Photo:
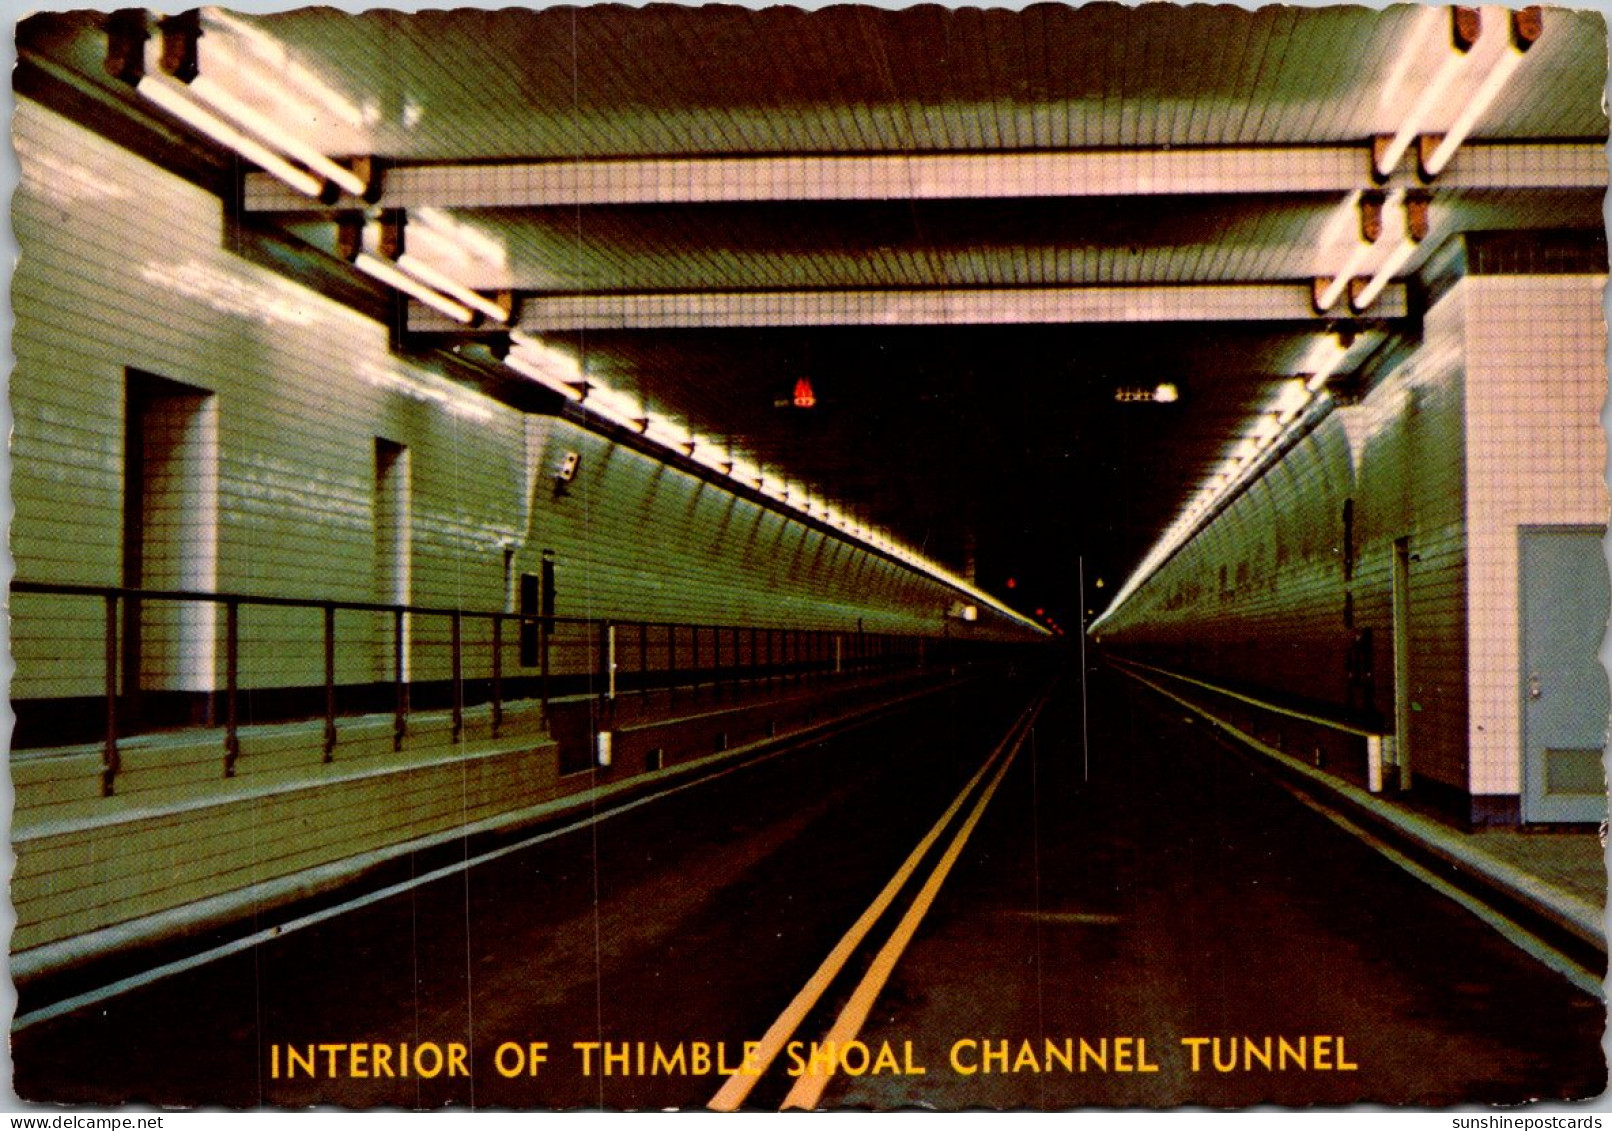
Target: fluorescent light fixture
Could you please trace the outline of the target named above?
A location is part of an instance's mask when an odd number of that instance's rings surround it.
[[[1409,145],[1421,131],[1428,116],[1461,70],[1470,55],[1470,50],[1463,51],[1452,43],[1440,67],[1403,120],[1399,130],[1376,160],[1376,172],[1384,178],[1390,174]]]
[[[319,197],[325,185],[320,178],[294,165],[192,100],[177,87],[150,75],[140,78],[135,88],[138,94],[206,136],[230,149],[293,188],[311,197]]]
[[[1474,95],[1468,99],[1460,115],[1445,134],[1425,163],[1424,172],[1429,179],[1441,172],[1467,137],[1478,120],[1488,109],[1523,59],[1523,53],[1513,45],[1508,45],[1501,57]]]
[[[524,376],[552,390],[573,401],[581,401],[583,394],[577,385],[569,382],[558,376],[544,366],[534,363],[531,359],[518,352],[511,352],[505,360],[507,366]]]
[[[292,134],[270,118],[242,102],[205,75],[200,75],[190,83],[189,88],[193,95],[241,125],[280,152],[298,161],[355,196],[362,196],[367,188],[366,183],[351,170],[330,159],[313,146]]]
[[[396,261],[399,268],[428,285],[497,322],[503,323],[508,321],[509,313],[480,294],[461,284],[415,256],[406,253]]]
[[[463,324],[468,324],[474,320],[474,313],[467,307],[433,290],[402,272],[393,264],[366,251],[361,251],[354,260],[354,266],[382,282],[399,290],[436,309],[450,318]]]
[[[551,346],[537,338],[515,329],[509,335],[510,342],[527,360],[557,378],[579,384],[586,381],[586,375],[579,361],[569,353]]]
[[[1157,403],[1173,403],[1179,399],[1179,389],[1172,383],[1161,383],[1153,390],[1153,400]]]
[[[1362,312],[1369,308],[1395,274],[1405,266],[1415,253],[1419,244],[1407,235],[1381,265],[1359,294],[1351,297],[1351,306],[1357,312]]]
[[[591,380],[590,388],[583,402],[586,409],[619,425],[637,431],[645,427],[646,421],[645,411],[638,400],[627,394]]]
[[[1350,282],[1359,271],[1375,244],[1359,240],[1349,258],[1333,277],[1330,284],[1317,300],[1316,304],[1320,311],[1325,312],[1335,305]]]
[[[694,446],[692,457],[695,461],[719,473],[726,473],[731,464],[731,460],[715,443],[702,436],[695,436],[691,440]]]
[[[1278,415],[1280,423],[1285,424],[1291,421],[1311,398],[1311,392],[1307,389],[1305,379],[1295,378],[1284,382],[1273,404],[1272,411]]]
[[[1306,356],[1302,366],[1310,375],[1306,387],[1310,393],[1320,389],[1337,370],[1348,355],[1349,349],[1333,336],[1329,334],[1319,337]]]
[[[1333,246],[1344,241],[1346,237],[1358,239],[1357,235],[1350,236],[1351,231],[1357,233],[1359,225],[1359,206],[1365,190],[1356,189],[1349,194],[1328,221],[1317,245],[1319,258],[1323,260]]]
[[[1357,276],[1372,253],[1378,246],[1377,240],[1365,238],[1364,231],[1359,230],[1355,239],[1353,250],[1346,261],[1331,277],[1331,281],[1323,292],[1316,297],[1315,305],[1322,314],[1334,306],[1352,281]],[[1328,224],[1329,235],[1338,235],[1339,219],[1352,219],[1359,229],[1364,229],[1363,204],[1364,193],[1358,189],[1346,201],[1344,212]],[[1386,197],[1381,206],[1384,211],[1402,205],[1405,195],[1403,188],[1396,188]],[[1322,247],[1331,246],[1325,240]]]
[[[666,447],[681,451],[689,442],[688,432],[667,419],[649,414],[647,424],[644,431],[648,438]]]

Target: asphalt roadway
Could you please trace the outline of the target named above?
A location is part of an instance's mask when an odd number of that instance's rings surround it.
[[[1284,790],[1256,765],[1149,691],[1100,671],[1083,690],[1075,670],[975,681],[838,737],[790,749],[620,812],[602,811],[530,846],[468,844],[468,857],[499,847],[504,854],[436,880],[361,906],[144,986],[14,1030],[15,1089],[26,1100],[108,1104],[546,1108],[1035,1107],[1386,1103],[1422,1106],[1597,1096],[1605,1087],[1604,1006]],[[24,997],[24,1017],[49,1003]]]

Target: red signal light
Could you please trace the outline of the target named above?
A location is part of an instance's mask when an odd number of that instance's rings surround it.
[[[808,378],[802,376],[796,381],[793,392],[793,405],[798,408],[813,408],[817,402],[814,390]]]

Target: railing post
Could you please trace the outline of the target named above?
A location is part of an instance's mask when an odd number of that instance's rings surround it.
[[[675,701],[676,695],[676,667],[677,637],[675,624],[668,624],[667,653],[667,673],[668,701]]]
[[[495,612],[492,617],[492,680],[491,735],[496,739],[499,735],[502,723],[502,631],[503,615]]]
[[[604,667],[605,699],[613,701],[616,697],[616,625],[606,621],[602,626],[602,656]]]
[[[407,699],[408,692],[405,677],[405,645],[404,634],[405,614],[401,605],[393,608],[394,660],[394,687],[395,695],[394,718],[394,751],[401,751],[407,727],[408,704]]]
[[[237,601],[231,600],[226,602],[226,726],[224,772],[226,778],[233,777],[240,751],[239,747],[237,701],[239,646],[239,606]]]
[[[721,630],[720,626],[713,626],[713,677],[712,681],[714,694],[719,700],[722,696],[722,669]]]
[[[548,618],[541,618],[538,623],[540,698],[541,713],[546,728],[548,720],[550,701],[550,624]]]
[[[462,612],[456,609],[451,614],[451,661],[452,707],[451,741],[456,743],[461,740],[463,729],[463,711],[464,705],[462,651]]]
[[[105,668],[105,730],[101,779],[101,792],[103,797],[112,796],[116,776],[120,768],[120,756],[117,739],[117,694],[119,645],[118,632],[118,594],[108,592],[105,596]]]
[[[640,686],[639,690],[640,698],[647,696],[649,688],[648,623],[640,621],[638,639],[640,670]],[[669,657],[668,669],[671,666]]]
[[[323,637],[325,704],[325,718],[323,752],[323,761],[327,763],[333,761],[333,753],[337,743],[335,673],[335,606],[327,602],[323,608]]]

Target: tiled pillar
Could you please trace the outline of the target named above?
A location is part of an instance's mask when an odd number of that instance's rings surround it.
[[[1501,819],[1514,812],[1523,779],[1520,700],[1518,528],[1539,525],[1603,525],[1607,519],[1606,441],[1600,417],[1606,393],[1606,334],[1601,303],[1605,275],[1471,275],[1458,284],[1465,314],[1466,420],[1470,738],[1469,783],[1476,817],[1486,813]]]

